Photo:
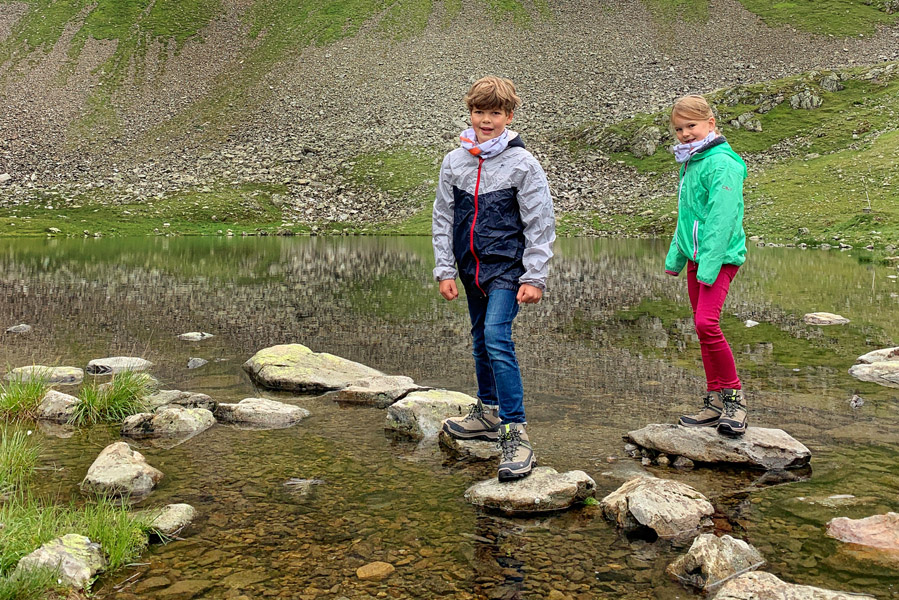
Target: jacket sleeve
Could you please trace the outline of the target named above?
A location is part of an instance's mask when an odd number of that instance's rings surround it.
[[[518,198],[520,217],[524,227],[525,245],[522,260],[525,272],[519,279],[520,285],[525,283],[545,290],[548,271],[548,264],[553,254],[553,243],[555,239],[555,220],[552,200],[546,175],[536,159],[530,157],[524,164],[525,168],[524,176],[518,189]]]
[[[677,276],[683,269],[686,266],[687,258],[679,249],[677,243],[677,230],[675,230],[665,262],[665,269],[666,273]]]
[[[709,191],[708,209],[703,232],[699,244],[699,253],[702,258],[697,271],[697,279],[704,284],[713,285],[716,281],[735,230],[742,225],[739,221],[743,202],[743,184],[744,174],[736,165],[722,164],[712,171],[708,187]]]
[[[453,240],[452,231],[454,216],[454,198],[451,185],[449,181],[449,164],[450,158],[447,154],[442,164],[440,171],[432,215],[432,242],[435,259],[434,278],[438,281],[456,278],[457,274],[453,249]]]

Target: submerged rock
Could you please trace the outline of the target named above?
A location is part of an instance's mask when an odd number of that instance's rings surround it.
[[[136,498],[147,495],[163,477],[163,473],[149,465],[140,453],[131,449],[126,442],[116,442],[106,447],[90,467],[80,486],[82,491],[111,496]]]
[[[808,586],[790,584],[767,572],[750,572],[739,576],[725,583],[712,600],[859,600],[865,599],[874,600],[873,596],[860,594],[839,592]]]
[[[356,572],[357,577],[361,580],[369,580],[378,581],[387,578],[395,571],[395,567],[389,563],[381,561],[376,561],[362,566],[357,569]]]
[[[496,478],[473,484],[464,494],[465,499],[474,505],[501,511],[508,514],[529,514],[563,510],[595,494],[595,481],[582,471],[578,470],[561,473],[550,467],[536,467],[528,477],[510,482],[501,482]]]
[[[219,403],[214,414],[216,419],[222,422],[262,429],[273,429],[289,427],[309,416],[310,412],[304,408],[263,398],[246,398],[235,404]]]
[[[839,325],[848,324],[850,320],[840,315],[824,312],[815,312],[806,314],[803,317],[803,321],[808,324],[815,325],[821,325],[825,326],[830,325]]]
[[[84,373],[82,369],[74,367],[52,367],[40,365],[30,365],[13,369],[7,374],[6,379],[9,381],[17,381],[26,382],[43,377],[49,385],[72,385],[79,384],[83,381]]]
[[[153,363],[143,358],[135,357],[117,356],[91,360],[88,364],[85,370],[87,373],[96,375],[115,374],[125,371],[142,372],[149,370],[153,365]]]
[[[876,383],[888,387],[899,388],[899,347],[894,347],[872,351],[859,357],[858,363],[849,368],[849,374],[860,380]]]
[[[418,385],[411,378],[404,376],[395,376],[381,375],[360,379],[348,387],[334,392],[331,397],[334,401],[353,404],[361,404],[375,406],[379,408],[385,408],[414,391],[423,391],[429,389]]]
[[[283,485],[291,494],[304,498],[310,495],[315,486],[321,485],[325,483],[323,480],[315,479],[289,478]]]
[[[860,519],[850,519],[846,517],[839,517],[831,520],[827,525],[827,535],[844,542],[895,551],[899,550],[899,513],[891,512]]]
[[[467,413],[471,405],[475,404],[477,400],[463,393],[445,390],[430,390],[421,392],[413,392],[389,406],[387,410],[386,429],[418,440],[436,438],[444,420],[450,417],[460,416]]]
[[[441,430],[438,436],[438,442],[441,448],[458,460],[494,460],[501,456],[501,450],[495,442],[472,440],[460,440],[453,437]]]
[[[177,504],[169,504],[162,508],[141,510],[135,513],[135,517],[159,533],[164,536],[173,536],[177,534],[191,523],[195,517],[196,513],[195,508],[188,504],[182,503]]]
[[[148,410],[154,410],[166,405],[175,405],[187,408],[202,408],[214,412],[218,403],[206,394],[189,392],[177,390],[160,390],[145,398],[145,405]]]
[[[189,332],[178,335],[178,339],[185,341],[200,341],[208,339],[215,336],[209,333],[203,332]]]
[[[682,583],[706,591],[715,589],[728,580],[742,573],[758,569],[766,563],[757,549],[744,541],[725,535],[718,537],[712,534],[701,534],[693,542],[688,552],[674,561],[666,568],[667,572]]]
[[[81,535],[75,534],[67,534],[46,543],[36,550],[20,559],[16,567],[16,573],[44,570],[56,571],[64,586],[79,589],[85,588],[94,576],[105,568],[106,560],[100,545]]]
[[[155,413],[140,413],[127,417],[123,423],[121,431],[122,435],[138,439],[162,437],[191,437],[200,433],[213,426],[216,420],[211,411],[201,408],[187,408],[179,406],[170,405],[159,408]]]
[[[242,366],[256,384],[272,389],[306,393],[320,393],[345,388],[365,378],[383,375],[383,373],[361,364],[326,353],[316,353],[301,344],[278,345],[260,350]]]
[[[69,423],[74,416],[75,410],[80,401],[77,397],[54,390],[50,390],[42,399],[36,410],[36,419],[41,420],[50,421],[56,423]]]
[[[187,364],[187,369],[194,369],[199,368],[207,364],[208,364],[208,360],[202,358],[196,357],[191,357]]]
[[[777,470],[799,468],[809,463],[811,454],[807,447],[782,430],[753,427],[749,427],[743,436],[731,438],[720,435],[712,428],[687,428],[673,424],[651,424],[641,429],[628,432],[626,439],[643,448],[673,456],[683,456],[696,462],[737,464],[769,470]]]
[[[604,515],[624,529],[633,529],[643,526],[653,529],[659,537],[681,539],[694,535],[704,524],[704,519],[714,513],[714,508],[704,495],[687,485],[674,481],[644,476],[640,476],[627,481],[623,485],[600,501]]]

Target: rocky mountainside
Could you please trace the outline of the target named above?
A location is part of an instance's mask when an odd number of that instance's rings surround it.
[[[400,13],[393,2],[381,13],[351,15],[338,28],[297,1],[228,0],[200,2],[190,15],[165,16],[187,24],[180,32],[149,3],[137,25],[116,29],[90,3],[53,33],[38,29],[40,2],[0,2],[0,175],[0,199],[8,208],[52,197],[56,203],[150,204],[238,185],[244,198],[269,198],[289,223],[398,222],[419,212],[430,191],[441,154],[452,148],[467,116],[461,99],[472,80],[487,73],[512,77],[525,101],[513,124],[548,171],[559,211],[614,213],[631,209],[636,199],[668,193],[670,182],[639,172],[599,151],[571,154],[564,133],[587,122],[603,124],[664,108],[678,95],[758,82],[818,69],[827,70],[899,60],[899,27],[886,25],[851,38],[807,33],[788,26],[770,27],[737,0],[708,1],[708,18],[659,16],[656,0],[567,0],[512,3],[521,10],[504,13],[481,0],[426,2],[426,9]]]

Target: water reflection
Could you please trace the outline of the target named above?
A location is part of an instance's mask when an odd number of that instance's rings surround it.
[[[201,515],[185,540],[152,549],[142,565],[99,581],[99,597],[153,598],[177,585],[198,597],[373,598],[383,594],[401,598],[544,598],[553,590],[569,598],[683,597],[686,591],[666,577],[663,569],[683,548],[619,535],[592,507],[537,519],[510,519],[476,511],[461,499],[466,487],[493,472],[489,464],[456,465],[435,448],[387,438],[381,427],[383,411],[254,390],[239,366],[256,350],[273,344],[300,342],[427,385],[474,392],[465,304],[442,302],[430,277],[432,257],[427,238],[201,239],[154,238],[145,240],[0,240],[0,325],[33,324],[30,335],[4,335],[0,361],[13,367],[34,362],[80,366],[101,356],[141,355],[156,363],[153,372],[167,387],[206,393],[222,403],[260,394],[306,407],[313,415],[294,428],[277,431],[241,431],[221,424],[174,448],[146,448],[147,460],[167,475],[144,505],[188,501]],[[856,356],[899,339],[899,306],[887,268],[861,264],[844,254],[755,249],[733,285],[724,325],[749,394],[752,424],[783,427],[812,449],[814,473],[783,484],[757,473],[652,468],[656,475],[680,479],[706,493],[717,506],[716,528],[747,538],[772,560],[774,573],[790,581],[895,597],[895,565],[872,563],[823,536],[824,518],[887,511],[895,497],[896,428],[899,423],[896,391],[852,380],[846,372]],[[670,421],[697,402],[704,380],[683,282],[660,272],[664,246],[647,241],[567,240],[559,245],[545,302],[522,310],[515,335],[524,377],[532,439],[541,462],[560,470],[583,469],[596,479],[601,496],[643,467],[624,456],[621,434],[651,422]],[[40,490],[63,497],[77,496],[77,484],[100,449],[120,436],[114,427],[47,436]],[[793,509],[794,498],[849,493],[867,499],[851,509]],[[398,570],[384,582],[359,581],[355,569],[376,559],[392,563]],[[828,328],[803,325],[801,315],[820,309],[852,318],[849,326]],[[200,343],[175,338],[185,331],[209,331],[217,336]],[[284,483],[317,480],[303,495]],[[201,370],[186,369],[190,356],[210,360]],[[853,410],[847,402],[854,393],[864,395],[865,405]],[[762,324],[749,329],[742,322],[750,318]]]

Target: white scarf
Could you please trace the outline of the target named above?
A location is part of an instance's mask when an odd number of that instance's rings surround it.
[[[685,163],[691,156],[708,143],[717,138],[719,134],[712,130],[704,139],[684,144],[678,144],[672,147],[677,163]]]
[[[487,159],[496,156],[505,150],[510,140],[510,131],[506,128],[501,135],[495,138],[490,139],[480,144],[477,143],[477,138],[474,128],[468,128],[460,136],[461,146],[474,156],[483,159]]]

